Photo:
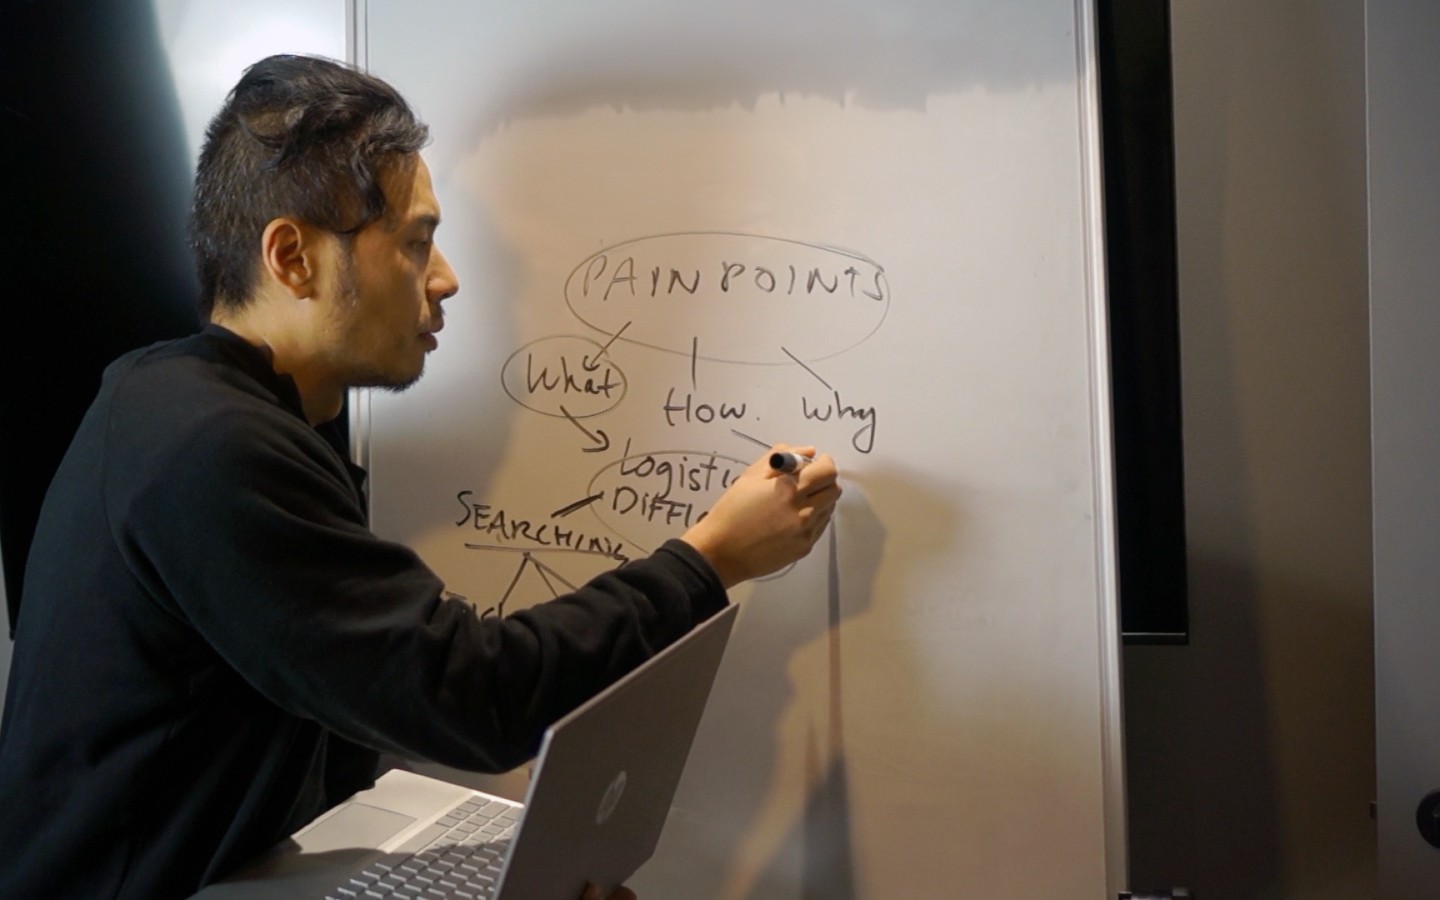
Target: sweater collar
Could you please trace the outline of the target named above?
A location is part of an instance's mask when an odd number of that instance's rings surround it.
[[[209,323],[201,331],[227,360],[272,393],[280,404],[308,424],[298,388],[291,376],[275,372],[273,366],[273,356],[268,347],[255,345],[221,325]],[[350,459],[347,435],[337,419],[314,426],[315,430],[333,447],[344,462],[357,491],[363,496],[368,472]]]
[[[215,340],[227,359],[263,386],[272,391],[283,406],[305,421],[305,416],[298,387],[290,376],[278,373],[273,369],[273,355],[268,347],[253,344],[223,326],[211,323],[202,328],[201,334]]]

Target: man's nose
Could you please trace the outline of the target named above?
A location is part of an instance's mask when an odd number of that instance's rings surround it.
[[[427,292],[434,302],[440,302],[456,294],[459,288],[458,279],[448,261],[437,246],[433,252],[431,260],[431,271],[427,281]]]

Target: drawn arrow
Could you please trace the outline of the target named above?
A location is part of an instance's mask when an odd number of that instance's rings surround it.
[[[567,420],[594,442],[598,446],[581,448],[585,452],[602,452],[610,448],[610,440],[605,431],[597,428],[594,433],[587,429],[562,405],[560,410]]]
[[[582,367],[585,371],[590,372],[596,371],[600,365],[599,359],[606,354],[609,348],[630,326],[633,322],[628,322],[619,329],[593,357],[587,354],[582,357]]]

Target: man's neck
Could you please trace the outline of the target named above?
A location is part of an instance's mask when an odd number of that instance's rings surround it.
[[[309,424],[316,425],[332,420],[339,415],[343,407],[345,388],[326,377],[326,370],[313,351],[300,341],[294,340],[289,329],[258,314],[249,314],[251,307],[236,313],[228,313],[218,310],[211,315],[211,322],[225,328],[249,343],[265,350],[275,373],[291,377],[301,400],[302,411]]]

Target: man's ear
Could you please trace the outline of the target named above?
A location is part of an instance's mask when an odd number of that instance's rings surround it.
[[[320,247],[315,229],[307,224],[290,217],[279,217],[269,222],[262,233],[261,244],[262,266],[269,279],[297,299],[305,299],[315,294],[315,282],[318,271]]]

